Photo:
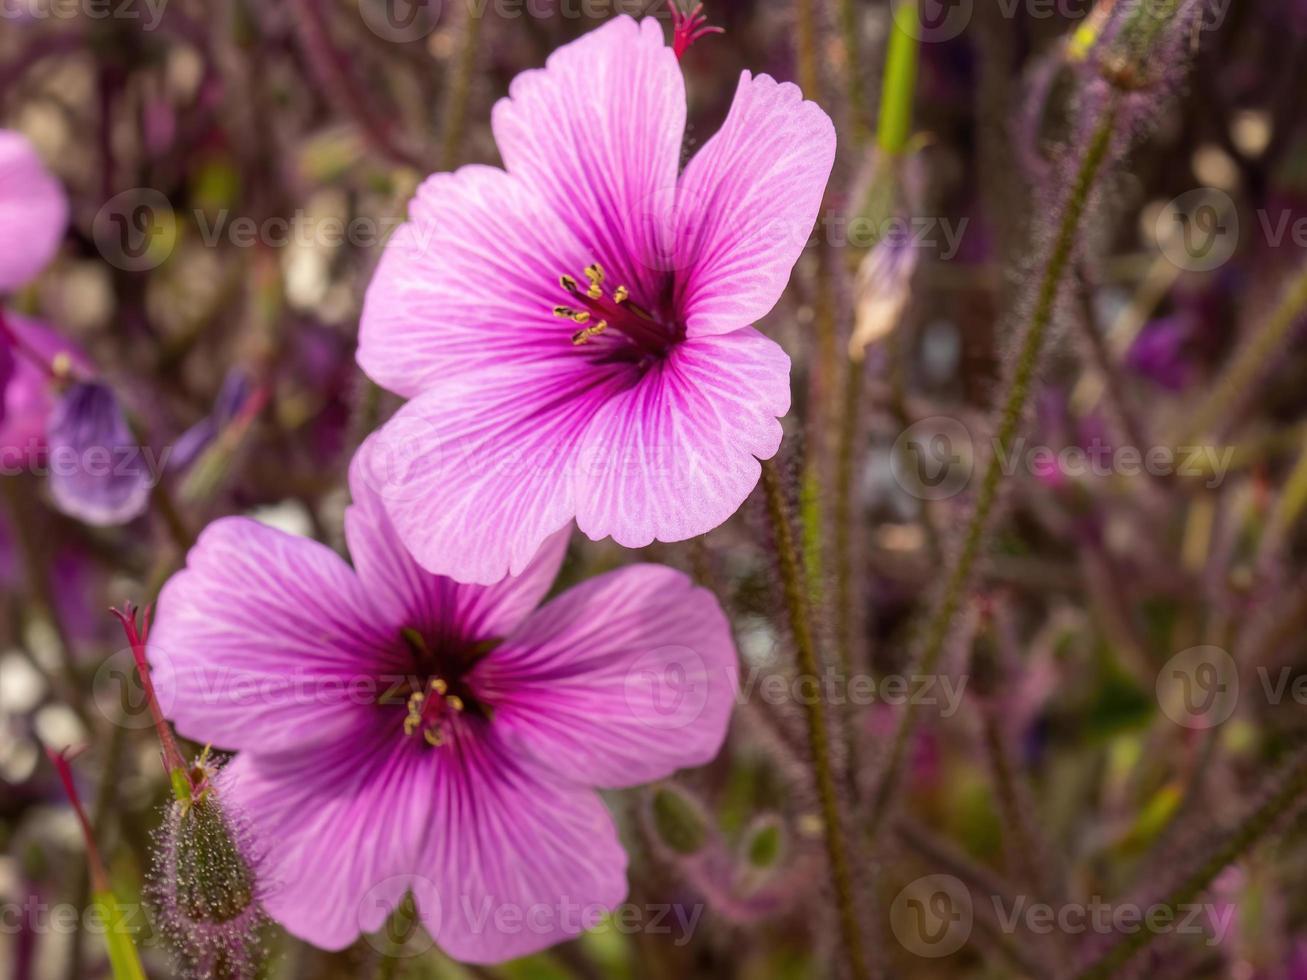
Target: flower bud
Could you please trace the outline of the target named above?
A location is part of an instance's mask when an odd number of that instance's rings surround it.
[[[264,954],[261,933],[266,919],[258,900],[258,879],[249,838],[243,826],[222,803],[210,779],[202,776],[196,797],[171,802],[158,837],[151,890],[164,933],[188,976],[241,980],[255,976]]]
[[[779,865],[786,849],[785,829],[780,820],[773,816],[759,818],[745,830],[742,850],[745,861],[750,869],[763,872],[772,870]]]
[[[909,299],[911,281],[917,265],[916,251],[908,236],[889,236],[877,243],[862,260],[856,277],[855,296],[855,323],[849,346],[850,357],[861,363],[868,346],[884,338],[897,326]]]
[[[650,815],[652,825],[661,843],[677,855],[692,855],[701,850],[707,841],[708,829],[706,817],[698,803],[682,791],[666,786],[656,790],[650,800]]]

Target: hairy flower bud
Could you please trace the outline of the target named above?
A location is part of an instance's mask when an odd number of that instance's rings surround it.
[[[188,976],[241,980],[255,976],[264,952],[260,935],[266,919],[258,900],[258,878],[250,841],[242,823],[221,802],[208,774],[202,774],[199,793],[193,799],[173,800],[157,837],[152,894],[165,935]]]

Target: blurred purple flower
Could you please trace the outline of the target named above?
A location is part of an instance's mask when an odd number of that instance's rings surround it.
[[[498,962],[551,945],[594,923],[564,909],[618,904],[626,894],[626,859],[610,817],[593,787],[622,787],[647,782],[713,759],[725,736],[738,674],[730,627],[716,600],[680,573],[660,566],[635,565],[591,579],[538,609],[566,553],[567,533],[555,533],[521,575],[488,587],[461,585],[418,568],[354,463],[349,478],[354,501],[344,520],[354,569],[324,545],[238,517],[211,524],[162,593],[148,652],[157,687],[180,734],[241,752],[222,773],[223,791],[264,845],[268,912],[295,935],[337,950],[382,925],[411,888],[426,929],[450,956],[470,962]],[[539,908],[560,913],[530,929],[505,927],[495,911]]]
[[[68,219],[68,203],[61,185],[48,171],[26,137],[12,130],[0,130],[0,293],[11,292],[34,278],[53,256],[62,238]]]
[[[657,20],[621,16],[552,54],[545,68],[519,74],[493,112],[492,127],[507,170],[477,165],[428,178],[410,206],[410,219],[390,240],[368,291],[360,328],[359,363],[374,381],[413,400],[386,426],[382,452],[413,448],[406,471],[387,474],[386,506],[400,536],[422,566],[464,581],[488,583],[526,567],[545,538],[574,518],[586,535],[632,547],[699,536],[728,519],[757,484],[761,460],[777,452],[790,402],[788,356],[751,325],[775,306],[812,229],[833,162],[836,135],[829,117],[793,85],[743,72],[726,122],[677,176],[687,107],[684,81]]]
[[[218,393],[211,413],[190,427],[175,441],[168,463],[169,470],[179,471],[188,468],[213,442],[235,418],[245,404],[252,390],[250,377],[243,369],[235,368],[228,372]]]
[[[146,455],[142,453],[112,390],[102,383],[80,381],[71,383],[56,402],[51,413],[47,433],[51,491],[56,506],[65,513],[89,524],[106,526],[127,523],[146,509],[153,483]]]
[[[1171,391],[1182,391],[1188,384],[1192,375],[1192,366],[1186,354],[1188,345],[1195,328],[1193,318],[1185,312],[1156,319],[1144,326],[1126,355],[1126,365],[1136,373]]]

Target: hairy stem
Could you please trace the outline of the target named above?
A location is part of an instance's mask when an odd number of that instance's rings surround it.
[[[1185,442],[1192,442],[1208,434],[1231,416],[1266,369],[1272,357],[1281,350],[1291,331],[1307,308],[1307,264],[1303,264],[1295,274],[1272,313],[1243,346],[1233,361],[1211,389],[1211,393],[1193,415]]]
[[[1071,262],[1080,224],[1111,144],[1116,120],[1115,100],[1105,110],[1094,131],[1061,213],[1053,248],[1039,283],[1033,309],[1024,333],[1008,390],[1003,398],[993,452],[988,461],[972,513],[962,536],[962,543],[951,562],[943,588],[927,622],[916,673],[929,674],[935,670],[965,596],[973,568],[985,542],[1003,476],[1002,463],[1017,436],[1032,389],[1035,374],[1063,280]],[[905,749],[916,721],[915,705],[909,702],[904,709],[873,800],[871,831],[875,833],[885,815],[901,771]]]
[[[833,890],[838,910],[843,948],[850,976],[858,980],[869,977],[853,886],[851,863],[841,818],[825,703],[815,696],[805,706],[811,757],[824,826],[824,836]],[[762,479],[790,625],[800,673],[815,679],[820,671],[813,634],[807,586],[796,544],[789,508],[774,460],[762,462]]]
[[[468,4],[459,26],[459,50],[447,74],[442,124],[442,168],[452,170],[457,164],[465,127],[466,113],[472,86],[472,78],[477,61],[482,17],[473,4]]]
[[[1274,778],[1278,784],[1200,864],[1160,906],[1169,910],[1173,918],[1176,912],[1202,894],[1219,873],[1242,856],[1273,829],[1278,821],[1295,805],[1307,790],[1307,751],[1302,751],[1287,765],[1283,774]],[[1146,927],[1124,937],[1094,964],[1079,974],[1077,980],[1103,980],[1113,974],[1156,937],[1157,932]]]
[[[844,49],[844,62],[850,123],[854,145],[859,147],[865,144],[870,137],[866,100],[861,77],[860,41],[858,27],[858,0],[839,0],[838,9],[841,39]]]

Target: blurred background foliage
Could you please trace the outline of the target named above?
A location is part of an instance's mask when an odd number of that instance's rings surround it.
[[[1113,4],[932,3],[910,93],[910,140],[888,156],[875,142],[892,11],[881,0],[711,0],[706,13],[727,33],[700,41],[683,59],[689,98],[687,160],[724,118],[741,69],[796,80],[835,117],[842,143],[822,218],[781,305],[761,324],[793,357],[795,402],[780,469],[803,520],[802,541],[822,656],[876,683],[874,704],[832,706],[864,948],[885,977],[1076,976],[1119,936],[1003,924],[1014,903],[1156,902],[1265,791],[1266,775],[1304,737],[1307,600],[1302,511],[1307,495],[1307,354],[1296,308],[1283,341],[1226,387],[1233,366],[1307,263],[1307,6],[1299,0],[1215,4],[1182,49],[1147,65],[1139,90],[1159,89],[1148,123],[1095,197],[1025,429],[1031,447],[1230,447],[1229,463],[1194,474],[1083,473],[1055,460],[1020,464],[1004,480],[1004,512],[936,673],[913,676],[911,639],[966,515],[971,488],[931,501],[894,464],[907,430],[944,418],[980,447],[1034,278],[1050,250],[1049,213],[1080,159],[1086,72],[1066,41]],[[58,258],[11,303],[77,343],[112,382],[149,446],[161,454],[207,424],[199,453],[167,472],[151,513],[123,527],[89,528],[52,508],[40,473],[6,473],[0,533],[0,896],[7,910],[32,902],[83,910],[90,900],[80,833],[40,746],[90,745],[74,765],[120,900],[138,902],[166,787],[116,626],[103,610],[127,596],[150,599],[207,520],[239,511],[340,546],[345,467],[357,442],[396,408],[352,363],[359,308],[379,248],[425,173],[497,158],[488,113],[515,75],[612,14],[651,7],[622,1],[431,2],[399,20],[383,0],[7,1],[0,24],[0,122],[27,135],[68,190],[73,214]],[[666,785],[613,797],[632,854],[631,903],[669,910],[658,928],[609,928],[502,969],[459,968],[414,935],[375,937],[329,955],[268,929],[268,977],[794,978],[826,975],[839,934],[825,883],[822,826],[798,698],[765,696],[764,677],[794,678],[794,660],[764,508],[757,500],[703,541],[651,547],[643,557],[683,567],[716,590],[736,622],[744,685],[728,748],[714,764]],[[1135,956],[1118,976],[1307,977],[1307,851],[1297,822],[1218,875],[1203,899],[1233,916],[1219,935],[1164,935]],[[107,977],[102,946],[83,931],[21,913],[0,929],[0,972],[18,979]],[[901,709],[890,677],[927,701],[889,817],[873,824],[867,805]],[[1226,656],[1178,662],[1193,684],[1220,670],[1222,715],[1177,722],[1166,671],[1196,646]],[[576,540],[560,586],[631,559],[617,546]],[[966,936],[947,951],[900,914],[914,891],[920,916],[937,909],[944,936],[966,908]],[[909,230],[910,263],[873,264],[894,218]],[[169,957],[142,917],[141,948],[150,977],[172,976]],[[852,336],[861,396],[842,417]]]

